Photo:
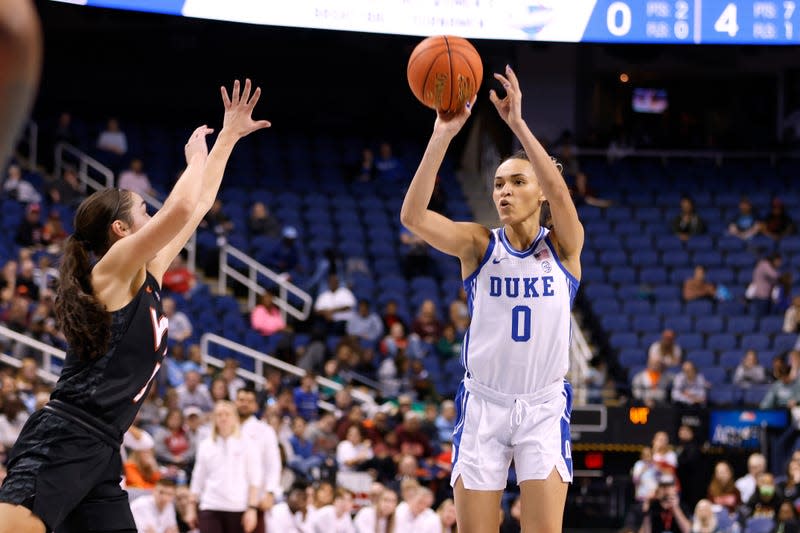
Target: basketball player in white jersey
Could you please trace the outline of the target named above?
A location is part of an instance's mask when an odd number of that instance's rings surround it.
[[[452,478],[460,532],[496,532],[499,527],[499,505],[512,458],[521,492],[522,528],[528,532],[560,532],[568,484],[573,479],[569,434],[572,390],[564,378],[569,366],[570,308],[581,276],[580,257],[585,233],[559,169],[522,119],[519,81],[509,66],[504,75],[494,75],[503,85],[507,95],[501,99],[491,90],[490,100],[521,143],[525,152],[506,160],[495,170],[493,198],[503,227],[492,230],[475,223],[457,223],[427,209],[437,173],[449,143],[468,119],[474,99],[464,110],[452,115],[439,114],[430,140],[401,208],[402,223],[437,249],[459,258],[472,320],[463,343],[462,360],[466,373],[456,398],[458,414],[454,435]],[[553,231],[539,225],[543,202],[549,202]]]

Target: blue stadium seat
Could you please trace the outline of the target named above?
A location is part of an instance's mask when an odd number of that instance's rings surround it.
[[[686,246],[688,250],[693,250],[697,251],[702,250],[709,250],[713,249],[714,245],[714,240],[711,235],[705,234],[695,235],[688,239]]]
[[[682,347],[684,351],[696,350],[704,348],[703,337],[700,333],[687,333],[686,334],[676,335],[676,342]]]
[[[757,352],[757,357],[760,365],[764,367],[766,372],[768,376],[772,376],[772,361],[778,354],[777,352],[770,350],[765,350]],[[747,348],[743,348],[743,352],[748,349]]]
[[[674,252],[682,252],[684,249],[684,245],[682,241],[672,234],[666,234],[656,238],[654,247],[662,252],[662,256],[670,255]]]
[[[725,285],[733,283],[735,278],[732,270],[728,268],[722,267],[712,268],[707,271],[707,280],[715,284],[721,284]]]
[[[630,263],[635,266],[642,267],[654,267],[658,265],[659,261],[658,253],[652,250],[640,249],[636,249],[630,253]]]
[[[609,341],[612,347],[617,349],[634,348],[638,348],[638,336],[634,333],[629,333],[621,332],[610,335]]]
[[[749,316],[734,316],[727,319],[727,324],[726,331],[731,334],[738,335],[750,334],[757,331],[756,318]]]
[[[672,300],[660,300],[655,302],[654,307],[654,311],[658,314],[664,317],[679,315],[682,311],[682,302],[677,299]]]
[[[713,312],[713,304],[710,300],[704,299],[697,299],[686,303],[684,309],[687,314],[694,316],[698,318],[705,317],[709,317]]]
[[[635,209],[636,219],[645,222],[656,222],[663,223],[664,217],[661,209],[656,207],[639,207]]]
[[[769,334],[777,334],[782,332],[783,324],[783,316],[766,316],[760,318],[758,328],[762,333]]]
[[[711,350],[718,351],[724,351],[736,349],[736,339],[733,335],[727,334],[714,334],[710,335],[706,343],[706,347]]]
[[[653,294],[657,301],[663,299],[669,299],[671,300],[680,298],[680,288],[675,286],[669,285],[662,285],[658,286],[654,286],[652,290]]]
[[[722,332],[724,327],[724,322],[722,317],[716,316],[705,316],[701,315],[696,317],[695,326],[695,330],[701,333],[708,334],[714,334]],[[691,304],[696,302],[690,302]]]
[[[677,266],[672,268],[669,277],[669,283],[682,287],[685,280],[693,276],[694,268],[689,266]]]
[[[621,311],[621,307],[618,301],[612,298],[606,298],[598,300],[594,300],[592,304],[592,309],[595,314],[601,316],[615,314],[619,313]]]
[[[608,280],[613,283],[624,284],[632,284],[636,282],[636,271],[630,267],[621,266],[617,267],[610,267],[608,271]]]
[[[770,344],[770,340],[768,336],[760,333],[755,333],[751,334],[745,335],[741,338],[739,345],[742,349],[754,349],[759,351],[768,349]]]
[[[644,349],[634,348],[620,349],[618,360],[621,366],[628,368],[638,366],[642,366],[646,364],[647,354]]]
[[[705,378],[710,384],[715,385],[726,383],[728,381],[726,369],[718,366],[712,366],[710,367],[698,368],[698,370]]]
[[[723,259],[721,253],[712,249],[699,249],[692,255],[692,263],[695,265],[703,265],[707,270],[711,268],[718,267],[723,265]]]
[[[613,267],[628,266],[628,254],[621,250],[609,250],[601,252],[599,256],[601,264],[607,267]]]
[[[791,350],[794,348],[798,340],[798,335],[794,333],[778,333],[773,338],[771,348],[775,351],[779,353]]]
[[[587,266],[582,268],[582,281],[589,282],[595,282],[604,283],[606,280],[606,273],[604,268],[600,266]]]
[[[650,235],[640,233],[638,234],[627,234],[624,238],[625,247],[628,251],[638,253],[649,251],[653,246],[653,242]]]
[[[652,305],[649,301],[645,300],[640,300],[625,300],[622,307],[624,312],[631,315],[648,315],[652,314]]]
[[[686,333],[690,333],[694,331],[693,319],[691,316],[677,314],[669,315],[664,317],[664,328],[674,330],[678,336]]]
[[[616,298],[616,291],[612,286],[600,283],[593,283],[581,288],[581,290],[585,291],[586,297],[592,301],[611,298]],[[584,267],[583,272],[585,274],[587,269]]]
[[[708,392],[707,399],[710,404],[718,406],[728,406],[738,404],[741,396],[741,392],[739,388],[735,386],[727,384],[715,384]]]
[[[710,367],[715,365],[715,355],[713,351],[707,350],[693,350],[684,357],[693,363],[694,363],[697,368],[706,367]]]
[[[732,370],[736,368],[742,360],[744,354],[743,350],[729,350],[723,351],[720,355],[719,361],[719,365],[725,368]]]
[[[670,267],[683,267],[692,266],[688,252],[679,249],[675,249],[662,252],[662,265]]]
[[[717,302],[717,314],[721,316],[736,316],[744,314],[746,310],[744,304],[739,301],[732,300],[728,301],[723,301]]]
[[[723,263],[729,267],[740,268],[753,268],[755,264],[755,257],[744,249],[737,251],[731,251],[727,253]]]
[[[645,334],[656,333],[662,331],[662,326],[660,317],[649,315],[634,315],[632,325],[633,330],[639,333]]]
[[[771,533],[776,525],[772,518],[764,517],[754,517],[746,520],[744,532],[746,533]]]
[[[640,271],[639,282],[653,285],[658,284],[665,284],[667,281],[667,274],[665,269],[661,267],[651,267],[647,268],[644,268]]]
[[[600,322],[604,330],[610,333],[623,332],[631,332],[631,326],[629,317],[625,314],[611,314],[609,315],[605,315],[601,317]]]

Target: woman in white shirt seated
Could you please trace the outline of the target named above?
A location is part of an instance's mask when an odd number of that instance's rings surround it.
[[[336,456],[340,471],[350,472],[359,470],[359,467],[365,462],[373,458],[373,453],[370,440],[363,440],[363,432],[359,425],[353,425],[346,431],[346,439],[340,442],[337,446]]]
[[[392,489],[383,489],[375,504],[362,508],[356,515],[354,523],[357,533],[395,533],[395,529],[394,525],[395,521],[394,516],[398,501],[398,496]]]
[[[214,408],[211,436],[200,443],[193,472],[191,490],[193,497],[199,504],[199,529],[204,533],[251,533],[256,529],[259,491],[262,484],[263,467],[256,449],[248,446],[240,436],[238,415],[234,404],[228,401],[218,401]]]

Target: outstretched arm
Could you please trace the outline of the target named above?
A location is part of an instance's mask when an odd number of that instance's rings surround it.
[[[234,83],[230,98],[225,87],[220,88],[225,111],[222,129],[211,151],[206,160],[201,180],[201,190],[199,198],[188,220],[177,234],[158,254],[148,265],[148,269],[159,281],[174,258],[185,245],[213,204],[221,184],[227,162],[237,141],[256,130],[271,126],[267,120],[254,121],[251,116],[254,108],[260,97],[261,89],[257,88],[251,93],[251,81],[247,79],[241,92],[238,79]]]
[[[584,230],[566,184],[557,166],[522,118],[521,111],[522,94],[516,74],[507,65],[505,75],[495,74],[494,77],[503,84],[507,95],[501,100],[494,90],[490,91],[490,99],[495,106],[502,119],[506,122],[521,143],[531,163],[550,206],[561,257],[576,277],[580,275],[579,257],[584,241]]]
[[[465,108],[454,114],[438,113],[433,132],[421,161],[407,192],[401,210],[401,221],[404,226],[434,247],[443,252],[461,258],[462,270],[469,273],[476,267],[488,243],[488,230],[479,224],[471,223],[458,223],[427,208],[435,185],[437,174],[450,143],[469,117],[475,97]]]

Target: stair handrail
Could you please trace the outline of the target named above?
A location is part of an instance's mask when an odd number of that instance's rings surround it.
[[[284,276],[270,269],[234,246],[226,243],[220,247],[219,260],[218,292],[223,295],[227,289],[228,276],[248,288],[247,305],[249,310],[256,306],[256,298],[266,291],[258,282],[258,274],[267,278],[278,286],[278,297],[274,299],[275,305],[279,308],[284,319],[287,314],[301,321],[307,319],[311,312],[313,300],[309,293],[287,280]],[[228,263],[229,256],[241,261],[248,267],[248,274],[244,275]],[[288,302],[288,294],[297,298],[303,303],[299,309]]]
[[[4,337],[21,343],[42,352],[42,360],[41,369],[47,373],[53,375],[57,375],[53,370],[53,357],[62,361],[66,359],[66,352],[58,348],[15,331],[3,325],[0,325],[0,337]]]

